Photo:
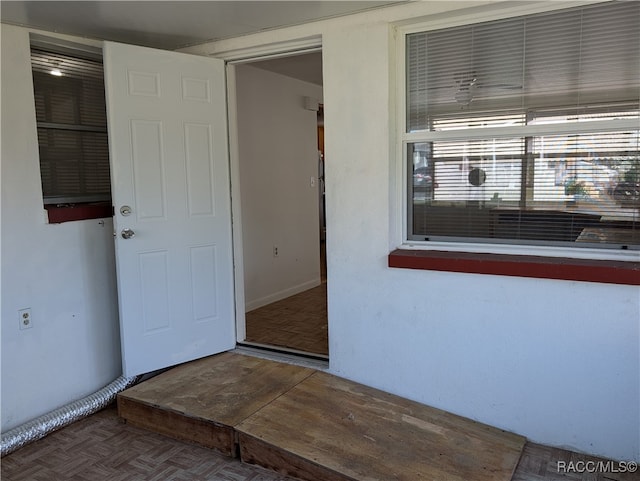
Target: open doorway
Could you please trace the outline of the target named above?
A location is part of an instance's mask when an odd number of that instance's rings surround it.
[[[244,325],[237,330],[240,343],[305,354],[324,358],[328,357],[328,339],[327,318],[324,192],[324,139],[321,52],[308,53],[235,65],[233,79],[236,99],[237,169],[236,181],[240,199],[242,250],[242,280],[243,302],[236,307],[240,310],[244,305],[244,316],[237,317]]]

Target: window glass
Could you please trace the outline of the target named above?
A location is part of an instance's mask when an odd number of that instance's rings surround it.
[[[32,47],[32,68],[42,183],[44,203],[49,205],[94,202],[110,202],[110,178],[103,71],[102,63],[96,59],[82,58],[63,53]]]
[[[407,115],[403,141],[407,148],[408,234],[410,240],[437,240],[640,249],[640,2],[620,2],[406,35]]]
[[[614,103],[634,99],[637,105],[640,71],[640,60],[638,55],[640,14],[638,2],[614,2],[593,6],[406,35],[407,133],[432,129],[432,120],[448,114],[497,112],[516,109],[523,113],[528,109],[558,106],[580,107],[601,103]]]

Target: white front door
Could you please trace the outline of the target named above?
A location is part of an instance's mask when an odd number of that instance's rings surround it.
[[[112,181],[122,355],[124,375],[131,376],[149,372],[233,348],[235,344],[233,273],[224,63],[216,59],[105,42],[104,55]]]

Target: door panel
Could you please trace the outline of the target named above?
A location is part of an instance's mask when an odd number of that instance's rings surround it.
[[[104,52],[112,178],[112,195],[115,208],[114,218],[123,365],[124,374],[131,377],[233,348],[235,343],[234,303],[224,64],[220,60],[106,42]],[[126,239],[121,234],[124,229],[130,229],[135,235]],[[130,213],[120,209],[129,206]]]
[[[211,170],[213,163],[213,152],[211,142],[212,133],[209,125],[189,123],[184,126],[184,131],[186,154],[187,182],[189,214],[193,216],[203,215],[214,216],[215,197],[214,188],[211,182],[212,174]]]

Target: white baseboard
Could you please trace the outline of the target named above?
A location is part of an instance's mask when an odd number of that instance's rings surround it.
[[[247,312],[286,298],[313,288],[319,286],[322,280],[318,278],[268,295],[254,300],[245,302],[245,312]]]

